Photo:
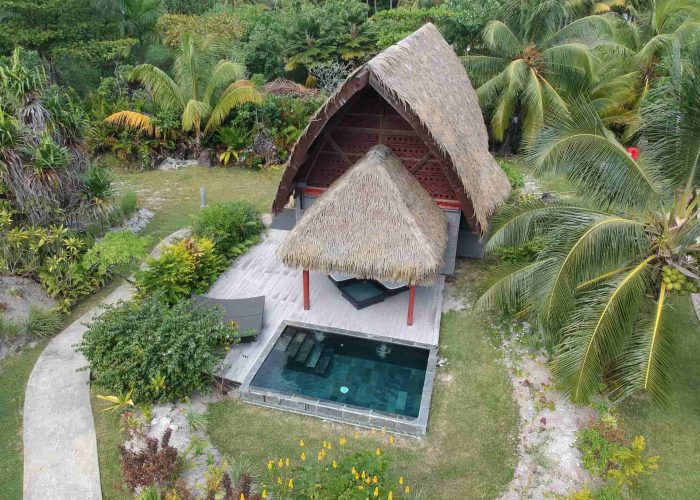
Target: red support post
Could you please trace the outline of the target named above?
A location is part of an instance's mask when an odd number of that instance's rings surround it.
[[[415,293],[416,289],[415,285],[410,285],[409,292],[409,301],[408,308],[407,325],[412,327],[413,321],[414,306],[415,298]]]
[[[310,308],[309,280],[309,270],[303,270],[303,292],[304,310],[309,310]]]

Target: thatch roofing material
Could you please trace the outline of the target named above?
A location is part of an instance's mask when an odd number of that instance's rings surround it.
[[[282,78],[278,78],[269,82],[264,85],[264,91],[275,96],[292,96],[300,98],[317,98],[320,94],[320,90],[306,87],[305,86],[287,79]]]
[[[336,93],[316,112],[294,148],[309,148],[319,131],[317,122],[326,123],[338,109],[338,102],[345,102],[353,91],[357,91],[357,76],[366,71],[370,72],[369,84],[376,82],[417,118],[427,131],[433,143],[447,158],[467,197],[471,200],[476,217],[483,230],[488,226],[488,218],[499,204],[508,197],[511,189],[508,179],[488,151],[488,137],[476,94],[460,60],[433,24],[428,23],[395,45],[388,48],[352,73]],[[274,207],[278,210],[284,206],[292,191],[294,174],[301,164],[305,151],[297,152],[293,150],[285,170]]]
[[[362,278],[417,284],[426,284],[434,282],[443,265],[443,257],[447,242],[447,224],[444,214],[420,184],[408,171],[397,156],[387,146],[380,145],[374,147],[338,179],[331,186],[306,212],[277,250],[278,257],[288,266],[326,273],[339,272]]]

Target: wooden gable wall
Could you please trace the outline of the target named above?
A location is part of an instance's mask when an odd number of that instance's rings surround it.
[[[353,102],[348,103],[336,119],[329,123],[310,149],[306,160],[297,173],[296,182],[303,182],[310,188],[326,189],[330,185],[373,146],[381,143],[389,147],[394,152],[434,199],[444,201],[443,205],[454,205],[458,199],[450,184],[440,160],[431,155],[429,148],[403,117],[375,91],[368,86]]]

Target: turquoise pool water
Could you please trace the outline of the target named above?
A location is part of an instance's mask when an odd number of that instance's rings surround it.
[[[381,342],[357,337],[295,327],[287,326],[251,382],[251,388],[263,389],[285,394],[293,394],[371,409],[391,414],[417,417],[419,413],[429,350]]]

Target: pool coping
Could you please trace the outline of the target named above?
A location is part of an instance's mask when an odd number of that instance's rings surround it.
[[[422,436],[426,433],[438,358],[436,346],[377,335],[295,321],[283,320],[252,366],[240,387],[240,394],[243,401],[260,406],[312,416],[328,420],[370,428],[382,428],[395,433],[418,437]],[[382,412],[357,406],[313,398],[295,394],[286,394],[251,387],[252,381],[287,326],[326,331],[330,333],[350,336],[394,344],[425,349],[429,351],[419,413],[417,418]]]

